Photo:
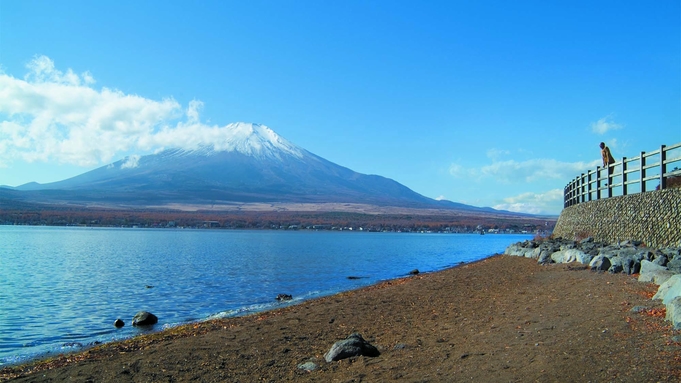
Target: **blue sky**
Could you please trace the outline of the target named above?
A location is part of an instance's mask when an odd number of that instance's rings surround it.
[[[235,121],[265,124],[287,140],[329,160],[362,173],[381,175],[395,180],[428,197],[522,212],[558,214],[562,207],[562,189],[574,176],[601,163],[598,143],[605,140],[617,159],[681,141],[681,6],[679,1],[474,1],[180,1],[66,1],[0,0],[0,185],[16,186],[31,181],[44,183],[68,178],[132,154],[145,155],[160,148],[149,136],[196,122],[217,129]]]

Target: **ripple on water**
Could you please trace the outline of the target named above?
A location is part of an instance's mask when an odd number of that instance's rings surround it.
[[[303,300],[335,293],[402,276],[415,268],[423,272],[439,270],[463,261],[469,262],[503,251],[508,244],[530,238],[526,236],[499,235],[495,236],[375,233],[263,231],[115,229],[29,227],[0,226],[3,245],[0,249],[0,341],[0,365],[16,364],[38,356],[78,350],[98,342],[108,342],[138,335],[144,331],[129,324],[137,311],[151,311],[159,317],[158,330],[204,319],[243,315],[297,303]],[[274,298],[281,293],[293,295],[291,302],[277,302]],[[128,325],[117,330],[112,324],[117,317],[123,319]],[[347,279],[354,275],[367,276],[361,279]]]

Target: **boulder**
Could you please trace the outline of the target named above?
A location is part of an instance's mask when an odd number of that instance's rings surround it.
[[[675,257],[674,259],[668,262],[666,266],[668,270],[677,274],[681,274],[681,257]]]
[[[677,296],[677,297],[673,299],[670,303],[666,305],[666,315],[665,319],[672,322],[672,324],[675,330],[681,329],[681,296]]]
[[[576,247],[576,243],[574,241],[570,241],[570,242],[561,243],[560,248],[561,251],[566,250],[572,249]]]
[[[541,246],[536,248],[530,249],[528,250],[530,251],[526,251],[524,255],[524,257],[534,259],[538,259],[542,250]]]
[[[652,262],[658,265],[666,267],[668,260],[667,256],[663,254],[658,254]]]
[[[559,251],[558,251],[551,254],[551,261],[554,263],[563,263],[563,262],[565,258],[565,254],[563,250]]]
[[[412,270],[407,274],[412,275],[417,275],[421,272],[417,269],[413,269],[415,270]]]
[[[289,301],[293,299],[292,296],[293,295],[285,294],[278,294],[276,298],[275,299],[279,301]]]
[[[667,257],[670,261],[676,259],[680,256],[681,256],[681,248],[665,248],[660,250],[661,253],[667,256]]]
[[[547,250],[542,250],[538,258],[538,263],[543,265],[552,263],[552,259],[551,258],[552,252]]]
[[[598,253],[598,255],[600,255],[604,256],[608,258],[612,258],[618,256],[619,254],[619,250],[608,246],[608,247],[601,248]]]
[[[621,273],[624,269],[623,265],[623,261],[621,257],[611,257],[610,260],[611,265],[609,269],[608,268],[608,272],[613,274],[617,273]]]
[[[622,259],[622,265],[623,269],[622,272],[628,274],[628,275],[640,273],[640,259],[638,259],[634,256],[630,256],[628,257],[621,257]]]
[[[359,333],[353,333],[345,339],[337,342],[330,349],[324,356],[327,362],[337,361],[343,359],[354,356],[358,356],[362,355],[372,357],[380,355],[378,349],[363,339]]]
[[[564,263],[579,262],[584,264],[588,264],[591,260],[591,256],[578,249],[567,249],[556,252],[551,255],[551,259],[556,263]]]
[[[147,326],[156,324],[158,322],[158,318],[153,314],[145,311],[141,311],[134,316],[132,320],[132,326]]]
[[[117,329],[118,328],[124,327],[125,323],[119,318],[114,321],[114,325]]]
[[[681,274],[676,274],[671,277],[666,281],[660,285],[657,292],[653,297],[653,299],[662,299],[664,304],[668,304],[676,297],[681,295]]]
[[[599,249],[597,247],[595,243],[589,243],[585,244],[582,244],[581,246],[581,250],[586,253],[594,256],[598,254]]]
[[[526,241],[522,243],[524,243],[524,247],[531,248],[535,248],[539,246],[539,242],[532,240],[530,241]]]
[[[652,282],[659,285],[663,283],[673,275],[666,267],[660,266],[652,262],[645,260],[641,260],[641,268],[639,278],[638,277],[639,282]]]
[[[616,253],[618,257],[622,258],[635,257],[638,253],[642,252],[636,248],[632,248],[628,247],[627,248],[623,248],[616,250]]]
[[[654,254],[648,249],[642,249],[637,252],[634,257],[640,262],[640,261],[645,260],[652,261],[650,260],[654,259]]]
[[[504,254],[512,256],[524,256],[525,250],[524,246],[523,248],[520,243],[516,243],[507,247],[504,253]]]
[[[589,267],[594,271],[603,271],[603,272],[609,269],[611,265],[610,259],[603,255],[599,255],[595,257],[594,257],[589,264]]]
[[[577,262],[587,265],[589,264],[593,257],[593,255],[591,255],[582,251],[579,251],[576,255],[577,259]]]

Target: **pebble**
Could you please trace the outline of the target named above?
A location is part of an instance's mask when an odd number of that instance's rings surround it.
[[[305,362],[307,363],[298,364],[297,368],[308,371],[313,371],[317,369],[319,367],[313,362]]]

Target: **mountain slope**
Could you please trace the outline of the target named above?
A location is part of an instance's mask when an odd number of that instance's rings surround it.
[[[359,203],[387,206],[430,208],[465,208],[475,210],[481,209],[445,201],[436,201],[419,194],[393,180],[381,176],[361,174],[323,159],[287,141],[265,126],[256,124],[236,123],[226,127],[223,135],[209,144],[204,144],[188,149],[168,149],[156,154],[141,157],[132,156],[69,179],[44,185],[32,183],[17,187],[35,199],[43,199],[68,201],[124,203],[130,205],[141,205],[173,203],[267,202],[328,203]]]

